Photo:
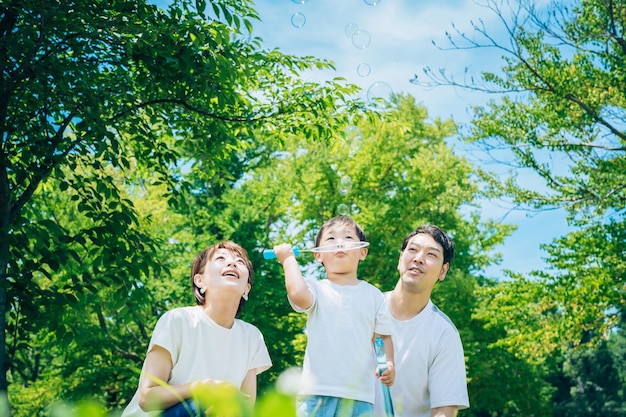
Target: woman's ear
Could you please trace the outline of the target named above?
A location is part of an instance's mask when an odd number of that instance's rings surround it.
[[[200,288],[203,286],[202,283],[202,275],[198,273],[194,275],[194,279],[193,280],[195,285]]]

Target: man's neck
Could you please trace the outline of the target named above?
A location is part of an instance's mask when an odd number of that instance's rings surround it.
[[[425,308],[429,301],[429,294],[421,293],[411,293],[401,289],[398,284],[391,293],[389,301],[389,309],[393,317],[399,320],[407,320],[416,316]]]

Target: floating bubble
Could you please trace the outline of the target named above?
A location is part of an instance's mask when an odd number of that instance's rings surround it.
[[[350,214],[350,210],[347,204],[339,204],[337,208],[337,211],[339,215],[347,216]]]
[[[359,49],[365,49],[370,46],[371,40],[371,36],[369,32],[365,30],[358,30],[352,34],[352,42],[355,47]]]
[[[348,176],[343,176],[340,180],[338,186],[338,190],[340,194],[345,195],[347,194],[351,191],[352,187],[352,181],[350,177]]]
[[[360,63],[357,67],[357,74],[362,77],[366,77],[370,75],[371,71],[371,68],[369,64],[365,63]]]
[[[379,0],[364,0],[364,3],[371,6],[375,6],[381,1]],[[295,0],[291,0],[293,1]]]
[[[310,0],[292,0],[293,3],[300,4],[304,4],[308,2]],[[367,1],[371,1],[373,0],[369,0]]]
[[[346,25],[345,32],[346,36],[352,38],[352,37],[356,31],[357,32],[359,30],[358,25],[354,23],[348,23],[350,24]]]
[[[344,133],[344,139],[350,151],[349,157],[355,156],[357,152],[361,149],[363,142],[363,138],[360,129],[354,125],[350,125],[345,128]]]
[[[368,88],[367,93],[367,101],[375,107],[381,107],[384,105],[384,101],[389,101],[393,92],[391,87],[387,83],[382,81],[379,81],[374,83]]]
[[[291,22],[294,27],[299,28],[303,27],[305,25],[306,21],[306,17],[302,13],[296,12],[298,13],[294,13],[291,17]]]

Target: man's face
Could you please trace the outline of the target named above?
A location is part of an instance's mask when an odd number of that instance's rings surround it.
[[[444,255],[442,246],[438,243],[429,234],[417,234],[411,238],[406,247],[399,257],[398,268],[402,282],[407,288],[416,292],[425,291],[430,291],[438,280],[443,280],[449,267],[449,264],[443,264]]]

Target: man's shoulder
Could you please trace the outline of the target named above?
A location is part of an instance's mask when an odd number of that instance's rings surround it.
[[[455,325],[453,321],[438,307],[430,300],[428,304],[425,309],[428,309],[429,313],[432,317],[432,319],[437,321],[439,325],[446,327],[450,327],[454,332],[458,333],[458,330]]]

